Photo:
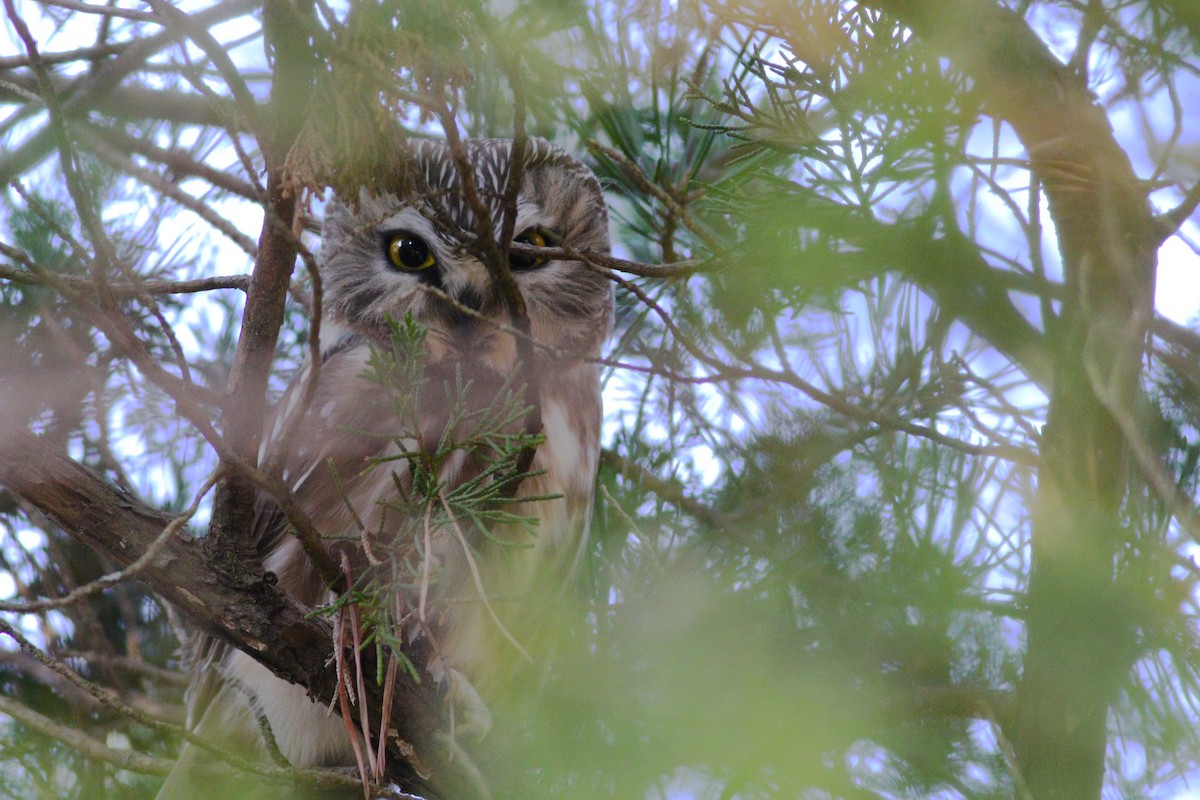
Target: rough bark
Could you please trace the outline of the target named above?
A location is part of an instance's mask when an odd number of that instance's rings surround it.
[[[286,17],[297,12],[289,3],[279,0],[267,3],[264,9],[264,31],[276,55],[271,97],[270,129],[257,132],[266,163],[268,196],[258,246],[258,256],[251,275],[240,332],[227,387],[229,399],[225,415],[224,435],[236,455],[248,464],[256,463],[266,406],[266,390],[284,314],[287,292],[298,253],[292,228],[297,209],[296,190],[283,172],[284,160],[299,131],[315,67],[313,54],[305,46],[297,22]],[[218,482],[209,533],[203,544],[212,565],[233,585],[260,579],[262,570],[251,545],[256,490],[249,480],[231,470]]]
[[[1132,622],[1123,611],[1115,580],[1120,504],[1125,495],[1128,446],[1121,424],[1137,390],[1146,331],[1151,320],[1155,258],[1153,218],[1143,189],[1113,135],[1107,116],[1078,75],[1058,61],[1019,15],[989,0],[884,0],[868,4],[892,14],[971,77],[984,98],[986,111],[1011,124],[1029,154],[1032,168],[1043,184],[1058,233],[1066,284],[1060,316],[1054,323],[1053,381],[1032,534],[1032,569],[1028,588],[1027,643],[1015,722],[1010,728],[1023,786],[1038,800],[1099,797],[1103,781],[1108,708],[1135,655]]]
[[[335,696],[337,675],[331,657],[331,627],[323,620],[307,618],[307,610],[280,593],[268,579],[232,587],[214,576],[198,540],[181,533],[136,577],[199,627],[246,652],[280,676],[304,686],[325,703]],[[121,567],[127,567],[151,546],[172,518],[116,488],[39,437],[18,430],[5,433],[0,452],[0,485],[42,510],[64,530]],[[411,789],[430,787],[430,781],[452,785],[453,773],[434,744],[441,714],[437,698],[429,695],[431,681],[419,686],[404,679],[396,684],[390,721],[400,739],[412,745],[411,753],[390,740],[392,779]],[[384,688],[367,681],[367,708],[382,709]],[[411,762],[419,763],[428,774],[419,778]],[[374,670],[367,652],[368,670]]]
[[[152,2],[168,30],[128,49],[116,61],[77,85],[61,108],[63,115],[80,114],[109,98],[122,78],[165,44],[187,36],[208,53],[227,78],[247,124],[257,136],[266,164],[268,198],[253,271],[248,281],[241,329],[226,393],[221,437],[231,461],[254,465],[266,407],[266,391],[299,245],[295,223],[300,200],[283,166],[309,109],[308,99],[317,62],[302,19],[314,9],[309,0],[273,0],[264,6],[264,29],[275,67],[269,108],[260,110],[207,28],[219,14],[214,9],[191,17],[166,4]],[[178,536],[137,577],[202,629],[251,655],[279,676],[304,686],[324,703],[336,696],[337,682],[330,625],[306,617],[308,611],[277,591],[250,544],[257,488],[240,468],[228,466],[217,486],[209,534],[202,539]],[[114,488],[42,439],[17,430],[0,439],[0,484],[44,512],[68,533],[121,566],[128,566],[148,549],[172,519]],[[436,683],[400,680],[391,695],[388,779],[429,796],[471,797],[470,780],[458,787],[459,767],[437,738],[444,727]],[[0,160],[0,175],[8,168],[20,173],[45,155],[48,145],[33,134],[19,152]],[[368,682],[363,704],[370,712],[372,732],[377,735],[385,688]],[[361,654],[365,674],[375,674],[374,650]],[[242,0],[229,0],[220,14],[248,8]]]

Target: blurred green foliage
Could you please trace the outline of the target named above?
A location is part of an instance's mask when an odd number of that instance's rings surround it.
[[[1012,132],[993,120],[975,84],[872,3],[527,2],[452,2],[361,2],[321,13],[311,44],[323,71],[305,140],[291,162],[303,180],[359,185],[403,138],[438,134],[446,121],[413,98],[443,100],[465,136],[511,136],[519,125],[588,155],[609,197],[618,256],[677,269],[668,276],[617,274],[617,324],[605,365],[606,431],[588,559],[573,597],[558,608],[563,636],[556,658],[500,707],[479,755],[496,798],[1023,797],[1012,747],[1013,704],[1022,678],[1031,535],[1054,337],[1064,291],[1051,219]],[[186,508],[215,458],[165,395],[113,349],[59,291],[32,281],[1,281],[0,388],[8,399],[31,394],[5,422],[57,433],[79,459],[159,505]],[[1111,624],[1133,634],[1138,653],[1109,710],[1107,797],[1169,796],[1200,758],[1194,546],[1162,496],[1130,465],[1127,493],[1106,535],[1118,537]],[[1197,147],[1194,132],[1155,124],[1196,81],[1197,22],[1188,2],[1010,3],[1066,62],[1077,39],[1092,36],[1089,86],[1115,110],[1122,103],[1147,120],[1142,128],[1122,120],[1117,137],[1134,157]],[[21,617],[45,648],[124,697],[177,720],[181,689],[158,674],[102,667],[114,657],[146,666],[179,666],[166,610],[131,582],[59,612]],[[77,120],[255,181],[263,159],[231,116],[200,124],[165,101],[228,94],[227,80],[194,48],[161,47],[123,80],[162,97],[161,114],[101,106]],[[148,187],[110,163],[88,184],[133,277],[179,279],[250,270],[250,258],[234,248],[206,249],[194,213],[155,184],[161,210],[134,214]],[[1139,427],[1182,498],[1193,502],[1200,459],[1195,331],[1178,326],[1156,329],[1141,386]],[[237,337],[239,296],[209,293],[123,297],[122,310],[153,357],[178,373],[184,358],[199,386],[223,391]],[[85,239],[56,165],[48,160],[21,175],[26,191],[3,194],[3,266],[84,277],[89,257],[62,234]],[[151,797],[155,784],[11,723],[0,747],[0,791],[14,797]],[[17,499],[3,495],[0,553],[13,598],[59,596],[110,568]],[[0,693],[102,741],[169,758],[174,744],[114,713],[80,703],[7,649],[0,660]],[[57,31],[45,49],[147,40],[158,28],[148,22],[50,6],[21,11]],[[279,389],[304,356],[309,276],[298,268],[278,357]],[[221,33],[259,97],[267,94],[259,19],[249,14]],[[212,209],[251,207],[239,193],[147,156],[144,164]],[[0,121],[0,150],[17,152],[31,129],[17,120]],[[339,175],[321,160],[340,147],[362,155]],[[28,66],[3,64],[0,79],[28,80]],[[40,384],[58,373],[86,379]]]

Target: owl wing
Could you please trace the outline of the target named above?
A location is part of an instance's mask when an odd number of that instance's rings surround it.
[[[403,433],[383,387],[365,377],[372,346],[365,337],[326,325],[331,335],[323,349],[319,378],[306,408],[301,401],[313,368],[307,363],[298,372],[276,408],[264,437],[260,461],[281,464],[281,474],[322,535],[348,540],[347,552],[357,551],[362,526],[373,531],[394,527],[398,519],[383,520],[385,503],[400,489],[412,488],[405,460],[380,461],[418,443],[398,441]],[[522,485],[519,495],[532,498],[509,509],[539,522],[534,539],[524,548],[498,547],[488,537],[471,543],[488,592],[507,598],[550,587],[538,575],[561,578],[585,541],[598,451],[600,415],[598,373],[594,365],[578,364],[551,372],[541,381],[546,441],[537,449],[532,474]],[[189,700],[189,722],[198,733],[214,741],[236,743],[240,754],[261,753],[260,720],[267,720],[281,752],[295,765],[354,764],[341,720],[307,698],[303,689],[280,679],[245,654],[207,636],[195,644],[194,675]],[[511,643],[510,630],[535,653],[540,632],[533,611],[546,604],[497,606],[503,622],[485,610],[481,588],[463,565],[468,545],[453,538],[444,526],[441,532],[442,553],[455,562],[447,568],[446,596],[456,601],[438,634],[449,684],[465,679],[486,698],[509,680],[521,660]],[[251,537],[266,569],[277,574],[281,590],[313,607],[327,599],[327,589],[290,531],[289,523],[274,499],[262,492],[257,499]],[[217,763],[214,756],[187,744],[159,799],[188,800],[216,796],[202,766]],[[437,439],[437,429],[447,421],[449,410],[434,403],[420,414],[418,437]],[[476,474],[469,457],[450,458],[455,470],[443,484],[449,489]],[[485,397],[496,376],[476,375],[474,385]],[[518,540],[525,532],[495,530],[489,535]],[[449,385],[449,374],[435,378]]]
[[[326,322],[333,334],[322,352],[319,376],[307,406],[302,408],[306,387],[314,372],[309,362],[302,366],[278,404],[260,450],[260,463],[280,465],[280,475],[318,531],[336,548],[340,539],[348,542],[347,551],[353,551],[361,538],[360,522],[370,525],[379,512],[373,507],[394,490],[393,473],[407,480],[407,465],[400,461],[379,469],[380,459],[396,453],[399,425],[385,389],[366,375],[373,348],[366,338]],[[278,576],[280,588],[312,607],[326,600],[327,589],[291,532],[291,527],[275,500],[264,492],[259,494],[251,538],[266,568]]]
[[[365,435],[366,430],[382,431],[389,424],[377,390],[362,375],[370,349],[363,337],[334,329],[330,344],[323,349],[320,378],[307,408],[301,408],[304,389],[313,371],[310,362],[300,368],[271,415],[260,450],[260,465],[278,461],[282,468],[282,476],[321,530],[328,530],[330,511],[344,505],[330,488],[327,470],[356,471],[384,446],[383,437]],[[192,676],[187,698],[188,725],[196,734],[242,756],[266,758],[259,731],[261,718],[269,722],[281,752],[296,766],[306,767],[324,763],[354,763],[345,750],[343,723],[307,698],[303,689],[283,681],[233,647],[206,634],[196,634],[188,644],[186,654]],[[250,540],[268,570],[277,573],[281,590],[310,607],[326,598],[325,586],[292,536],[288,519],[270,493],[260,490],[256,495]],[[187,743],[158,796],[160,800],[199,800],[214,797],[306,797],[242,774],[231,778],[219,756]],[[290,437],[283,435],[289,426],[296,427]]]

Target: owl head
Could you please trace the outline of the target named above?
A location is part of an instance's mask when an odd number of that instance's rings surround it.
[[[488,356],[496,369],[507,369],[515,357],[508,306],[486,267],[474,213],[463,192],[463,183],[448,144],[440,141],[413,142],[409,167],[374,194],[364,189],[354,198],[334,197],[326,207],[321,262],[326,312],[331,322],[376,339],[386,337],[388,319],[401,320],[409,313],[428,330],[427,346],[433,359]],[[513,241],[604,253],[609,251],[606,208],[597,178],[585,165],[548,141],[535,138],[528,140],[516,206]],[[579,261],[535,258],[512,252],[508,264],[525,301],[534,339],[549,351],[575,358],[596,356],[612,325],[613,304],[611,281]],[[478,200],[491,216],[491,228],[499,234],[503,219],[503,198],[511,165],[512,145],[510,140],[484,139],[464,141]]]

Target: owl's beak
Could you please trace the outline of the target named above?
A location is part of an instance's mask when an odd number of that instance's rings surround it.
[[[453,315],[469,319],[473,316],[470,312],[480,313],[486,302],[485,294],[473,286],[467,285],[450,295],[454,303],[450,308]]]
[[[427,324],[431,331],[439,331],[449,345],[457,349],[468,348],[482,336],[486,336],[494,327],[487,322],[488,312],[494,304],[490,303],[486,294],[477,287],[469,284],[457,288],[434,300],[429,307],[430,313]]]

